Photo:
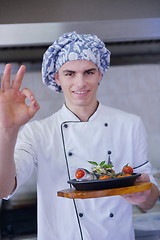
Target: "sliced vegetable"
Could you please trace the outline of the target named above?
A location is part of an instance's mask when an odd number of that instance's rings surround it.
[[[133,175],[131,173],[127,173],[125,174],[121,174],[117,175],[117,178],[125,177]]]
[[[103,175],[99,177],[99,180],[108,179],[110,179],[112,177],[107,175]]]

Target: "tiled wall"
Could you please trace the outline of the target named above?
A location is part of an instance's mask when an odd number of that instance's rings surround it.
[[[139,115],[142,119],[145,125],[148,134],[149,156],[153,166],[160,169],[160,132],[160,106],[159,108],[160,100],[160,64],[149,64],[145,65],[141,65],[123,66],[111,67],[109,71],[106,75],[98,95],[102,102],[110,106],[115,107]]]
[[[99,87],[98,94],[98,99],[103,103],[110,106],[117,108],[139,115],[142,119],[145,125],[146,129],[148,133],[149,155],[151,161],[154,168],[160,169],[160,64],[148,64],[144,65],[138,65],[118,66],[110,67],[109,71],[105,75]],[[41,73],[37,71],[32,72],[27,72],[24,79],[23,86],[30,88],[34,92],[37,99],[41,107],[41,108],[35,117],[36,119],[40,119],[49,115],[58,110],[62,106],[63,102],[63,94],[60,94],[53,92],[44,85],[41,80]],[[0,72],[2,72],[3,66],[2,64],[0,67]],[[29,184],[29,189],[32,188]],[[15,64],[15,68],[17,67]]]

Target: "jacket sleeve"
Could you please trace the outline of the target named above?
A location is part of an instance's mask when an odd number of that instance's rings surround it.
[[[149,175],[151,182],[152,182],[157,185],[156,181],[153,176],[152,173],[152,167],[151,163],[148,158],[148,146],[147,139],[148,137],[143,123],[140,117],[138,120],[134,130],[134,143],[135,141],[134,148],[134,160],[135,158],[134,165],[134,172],[141,173],[145,173]]]
[[[16,146],[15,145],[14,159],[16,167],[16,180],[17,184],[16,188],[10,195],[5,198],[6,200],[13,196],[16,193],[20,186],[24,184],[31,176],[34,170],[37,166],[37,155],[36,146],[35,144],[36,140],[30,124],[28,124],[19,132],[18,136]]]

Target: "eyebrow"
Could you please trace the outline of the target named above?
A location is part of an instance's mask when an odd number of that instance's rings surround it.
[[[64,70],[63,69],[63,73],[67,73],[65,72],[69,73],[67,72],[71,73],[75,73],[75,71],[71,70],[66,70],[68,69]]]
[[[77,71],[66,69],[62,71],[65,73],[66,72],[72,73],[75,73]],[[96,71],[98,69],[94,68],[89,68],[91,69],[87,69],[83,72],[93,71]]]

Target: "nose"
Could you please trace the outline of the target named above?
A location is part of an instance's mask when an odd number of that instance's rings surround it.
[[[83,74],[79,73],[79,75],[78,73],[75,79],[75,81],[76,85],[80,88],[83,88],[86,84],[85,78]]]

